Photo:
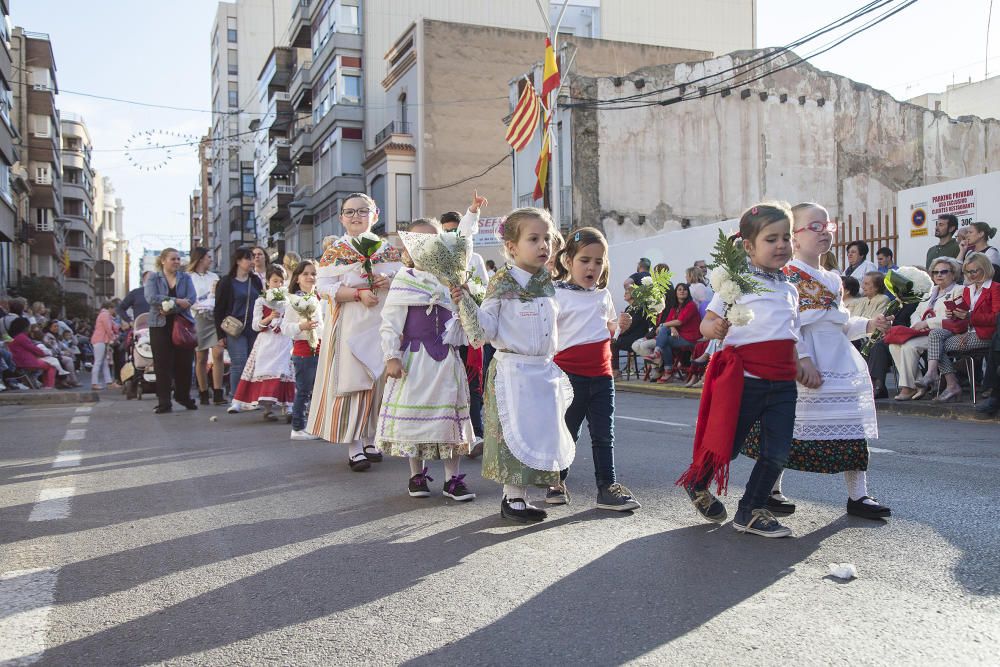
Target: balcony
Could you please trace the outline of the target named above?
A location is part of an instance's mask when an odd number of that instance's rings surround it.
[[[88,279],[80,278],[73,278],[67,276],[64,280],[64,289],[66,293],[71,293],[82,294],[91,302],[95,296],[94,288]]]
[[[294,71],[289,87],[289,95],[292,108],[296,111],[300,111],[305,107],[311,105],[312,93],[311,71],[312,67],[312,60],[306,60],[300,64],[298,68]]]
[[[295,131],[290,150],[290,159],[296,163],[308,165],[312,165],[312,130],[313,128],[311,123],[300,123]]]
[[[289,214],[288,205],[293,199],[295,192],[294,186],[280,184],[278,185],[272,185],[269,194],[268,200],[261,209],[260,216],[261,220],[282,220],[287,219]]]
[[[261,120],[261,128],[267,128],[269,136],[279,135],[283,136],[287,134],[292,121],[293,115],[288,93],[284,92],[278,92],[272,94],[266,113]]]
[[[410,122],[400,121],[392,121],[376,135],[374,143],[377,147],[394,135],[405,137],[404,143],[412,143],[411,126]]]
[[[287,176],[291,170],[290,147],[289,142],[285,139],[276,139],[271,144],[268,151],[268,156],[261,165],[258,174],[270,176],[274,175],[281,176]]]
[[[63,180],[62,185],[62,191],[64,200],[68,198],[78,199],[84,201],[93,206],[93,196],[91,190],[85,185],[81,183],[75,183]]]
[[[359,126],[363,123],[364,115],[364,110],[362,106],[358,104],[337,103],[316,124],[312,134],[317,140],[325,137],[333,125],[342,122],[348,122],[355,123]]]
[[[67,245],[67,248],[71,262],[93,263],[94,258],[91,250],[87,248]]]
[[[295,4],[293,11],[292,17],[286,32],[286,42],[289,46],[299,48],[309,48],[311,44],[311,0],[298,0]]]
[[[330,63],[337,53],[353,56],[362,54],[364,47],[364,39],[357,26],[344,26],[343,32],[339,26],[331,30],[319,48],[313,51],[314,70],[321,73]]]

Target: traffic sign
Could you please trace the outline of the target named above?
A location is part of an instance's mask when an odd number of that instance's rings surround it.
[[[114,264],[108,260],[103,259],[97,261],[94,266],[94,271],[97,276],[104,277],[108,277],[113,275],[115,270]]]

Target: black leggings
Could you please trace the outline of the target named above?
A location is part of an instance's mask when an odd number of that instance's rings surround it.
[[[184,349],[174,346],[172,340],[172,321],[170,317],[166,326],[150,328],[150,341],[153,354],[154,368],[156,376],[156,390],[159,406],[163,408],[171,408],[171,388],[174,388],[174,398],[181,404],[191,401],[190,393],[194,355],[194,350]]]

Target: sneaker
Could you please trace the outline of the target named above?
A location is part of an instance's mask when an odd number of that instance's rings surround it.
[[[304,430],[291,430],[290,440],[316,440],[320,439],[319,436],[314,435],[309,433]]]
[[[557,505],[565,505],[570,503],[570,495],[564,482],[558,487],[550,487],[546,493],[545,502],[546,504]]]
[[[421,498],[430,497],[431,494],[427,482],[434,480],[427,475],[428,470],[425,466],[421,472],[414,475],[409,479],[408,488],[408,492],[411,497],[417,497]]]
[[[883,519],[891,517],[891,510],[889,507],[879,504],[877,500],[868,496],[865,496],[856,501],[849,498],[847,502],[847,513],[856,516],[868,519]],[[866,500],[871,502],[865,502]]]
[[[796,505],[792,503],[781,493],[773,493],[768,497],[766,509],[776,515],[790,515],[794,513],[796,509]]]
[[[240,412],[241,411],[240,407],[234,404],[232,404],[227,408],[226,412],[229,414],[235,414]]]
[[[598,487],[597,503],[596,508],[615,511],[626,511],[639,509],[641,506],[639,502],[635,500],[630,491],[624,485],[617,483],[609,485]]]
[[[508,500],[505,496],[501,503],[501,517],[521,523],[540,522],[547,518],[547,513],[543,510],[528,505],[524,499],[518,498]],[[523,509],[515,509],[512,505],[519,504],[523,505]]]
[[[778,522],[771,512],[763,508],[758,508],[749,512],[739,511],[733,521],[733,526],[737,532],[752,534],[770,538],[779,538],[791,535],[791,530]]]
[[[484,440],[480,437],[476,437],[469,452],[467,456],[471,459],[475,459],[482,456],[484,447]]]
[[[727,512],[725,507],[709,490],[696,490],[686,485],[685,490],[688,496],[695,508],[702,517],[709,521],[720,523],[726,522],[727,517]]]
[[[444,484],[443,495],[457,501],[470,501],[476,498],[476,494],[470,491],[464,483],[465,474],[462,474],[457,476],[453,476]]]

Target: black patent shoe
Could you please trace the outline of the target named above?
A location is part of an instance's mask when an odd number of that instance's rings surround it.
[[[154,408],[154,414],[163,414],[172,412],[172,406],[159,406],[159,405]]]
[[[178,402],[187,410],[197,410],[198,406],[196,402],[192,400],[189,400],[185,402]]]
[[[796,509],[796,505],[783,497],[777,497],[774,495],[770,495],[767,500],[766,509],[775,515],[790,515],[794,513]]]
[[[353,457],[349,459],[349,466],[352,471],[357,472],[362,472],[368,470],[372,465],[363,453],[361,454],[357,454]]]
[[[383,462],[383,456],[382,452],[378,451],[374,445],[369,444],[363,447],[363,452],[367,461],[375,463]]]
[[[847,513],[851,515],[873,520],[882,519],[888,519],[891,515],[891,508],[877,503],[876,499],[865,496],[856,501],[849,498],[847,502]],[[863,501],[870,500],[876,503],[875,505],[868,504]]]
[[[528,506],[525,500],[519,498],[510,500],[505,497],[501,503],[501,517],[521,523],[536,522],[540,522],[547,518],[547,513],[543,510]],[[512,503],[525,503],[525,509],[516,509],[512,507]]]

